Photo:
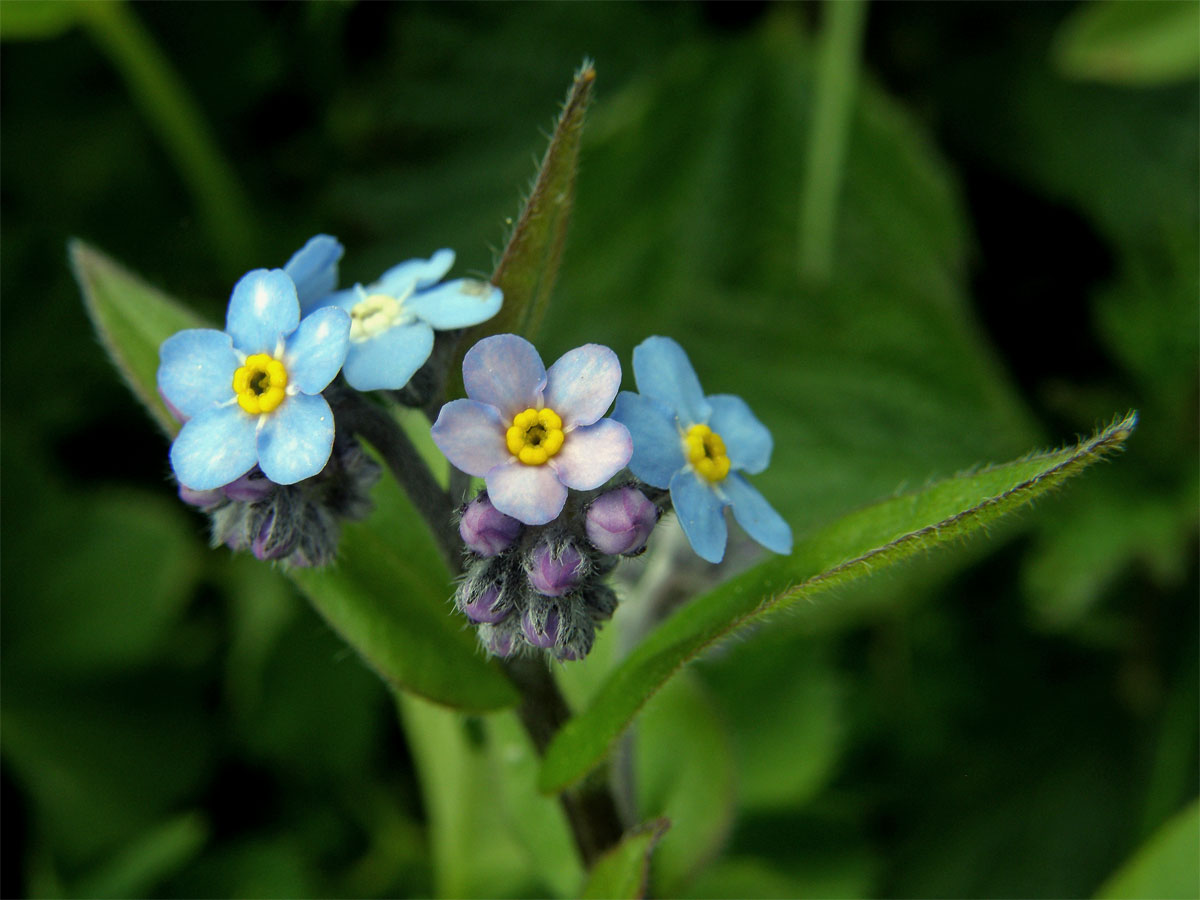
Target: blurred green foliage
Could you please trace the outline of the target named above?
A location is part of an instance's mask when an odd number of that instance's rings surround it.
[[[455,246],[463,272],[489,273],[568,78],[586,54],[599,72],[562,272],[539,342],[547,359],[586,340],[610,344],[623,358],[648,333],[669,333],[685,344],[707,389],[744,395],[777,438],[773,467],[757,481],[800,534],[902,487],[1087,431],[1117,410],[1140,408],[1143,422],[1124,457],[985,542],[843,592],[823,615],[780,619],[708,657],[645,710],[634,764],[640,817],[673,816],[651,869],[653,890],[698,896],[998,896],[1150,895],[1197,882],[1195,855],[1175,852],[1197,784],[1197,498],[1198,92],[1193,75],[1136,88],[1066,77],[1073,59],[1143,59],[1147,30],[1081,23],[1088,6],[932,4],[869,7],[858,101],[851,116],[828,282],[798,280],[797,247],[821,8],[806,6],[631,4],[140,4],[125,11],[171,73],[254,210],[255,259],[240,261],[159,119],[105,44],[63,10],[8,1],[0,5],[0,104],[4,139],[0,354],[3,505],[2,746],[6,896],[398,896],[575,893],[580,877],[553,804],[532,794],[536,763],[509,713],[474,720],[406,700],[400,730],[393,697],[284,581],[253,561],[206,549],[201,521],[173,500],[161,434],[125,390],[93,336],[65,260],[67,238],[85,237],[216,320],[243,265],[279,265],[314,232],[336,233],[348,247],[343,277],[368,280],[395,260]],[[582,699],[613,652],[613,628],[593,659],[565,674]]]

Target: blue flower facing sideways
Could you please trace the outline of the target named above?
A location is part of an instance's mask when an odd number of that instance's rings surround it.
[[[434,330],[453,330],[478,324],[494,316],[503,302],[500,289],[481,280],[461,279],[439,283],[452,266],[456,255],[449,249],[438,250],[430,259],[412,259],[390,268],[374,284],[337,291],[337,264],[343,253],[341,244],[328,235],[316,235],[283,268],[296,282],[304,312],[327,306],[341,307],[351,318],[350,344],[343,371],[346,381],[357,390],[402,389],[433,352]]]
[[[185,421],[170,450],[171,464],[180,483],[193,491],[213,490],[233,482],[257,465],[269,480],[288,485],[319,474],[329,460],[334,436],[334,415],[321,393],[337,374],[346,358],[351,324],[348,314],[336,307],[322,308],[302,319],[296,284],[284,270],[258,269],[245,274],[234,287],[227,312],[226,330],[190,329],[175,334],[161,345],[157,382],[163,398]]]
[[[634,375],[640,393],[620,392],[612,418],[627,426],[633,438],[633,454],[628,466],[635,476],[654,487],[667,489],[685,534],[696,553],[711,564],[723,560],[727,537],[724,507],[731,507],[735,519],[750,536],[772,552],[791,553],[792,539],[790,527],[740,473],[758,474],[767,467],[772,449],[772,436],[740,397],[729,395],[705,396],[685,351],[672,339],[655,336],[644,340],[633,352]]]

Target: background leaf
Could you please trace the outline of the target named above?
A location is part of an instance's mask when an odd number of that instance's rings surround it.
[[[602,900],[606,898],[627,898],[633,900],[646,896],[650,858],[656,844],[670,826],[669,820],[661,819],[644,825],[627,834],[619,844],[598,860],[589,873],[580,895],[591,900]]]
[[[1059,30],[1056,60],[1062,71],[1070,77],[1124,85],[1152,85],[1196,77],[1200,72],[1200,45],[1195,39],[1200,30],[1200,5],[1189,2],[1138,2],[1134,0],[1094,0],[1075,10]]]
[[[754,620],[836,584],[863,576],[914,554],[960,538],[1025,505],[1109,453],[1120,449],[1137,421],[1131,414],[1075,447],[1039,455],[942,482],[923,491],[897,497],[849,515],[809,538],[798,542],[792,556],[773,559],[688,604],[647,637],[610,676],[589,707],[564,726],[549,747],[539,783],[544,792],[562,790],[597,766],[643,704],[679,667],[715,641]]]

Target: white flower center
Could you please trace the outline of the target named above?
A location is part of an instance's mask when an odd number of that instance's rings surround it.
[[[351,321],[350,340],[356,344],[375,337],[393,327],[407,322],[415,317],[404,309],[404,298],[397,298],[379,293],[368,295],[363,292],[363,298],[350,311]]]

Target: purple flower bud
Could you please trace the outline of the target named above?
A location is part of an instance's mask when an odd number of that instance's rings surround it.
[[[220,489],[196,491],[180,483],[178,492],[180,499],[187,504],[203,509],[209,509],[223,502],[225,497]]]
[[[459,528],[460,534],[466,546],[481,557],[493,557],[509,548],[519,535],[523,526],[519,521],[496,510],[484,494],[474,500],[463,513]]]
[[[561,596],[575,589],[581,582],[586,572],[587,560],[573,544],[567,544],[559,548],[557,554],[551,544],[543,543],[534,548],[528,559],[526,565],[530,583],[534,590],[543,595],[553,597]]]
[[[536,647],[543,648],[549,648],[553,647],[558,637],[560,618],[557,608],[551,606],[545,613],[544,617],[534,615],[532,610],[526,611],[522,618],[522,629],[529,643]]]
[[[255,502],[265,499],[273,493],[276,486],[256,467],[220,489],[229,500],[244,502]]]
[[[460,586],[457,598],[459,608],[468,618],[477,623],[493,624],[503,621],[512,611],[512,604],[507,596],[494,584],[488,584],[481,590],[476,589],[469,581]]]
[[[479,635],[487,650],[494,655],[502,658],[510,656],[514,649],[514,634],[510,631],[501,631],[485,626],[479,630]]]
[[[629,485],[602,494],[588,507],[586,515],[586,531],[589,541],[603,553],[613,555],[621,554],[632,555],[642,550],[660,515],[658,508],[640,491]]]
[[[280,533],[284,530],[276,527],[277,517],[273,509],[263,519],[251,544],[251,550],[258,559],[265,561],[279,559],[290,554],[295,544],[294,538],[290,534]]]

